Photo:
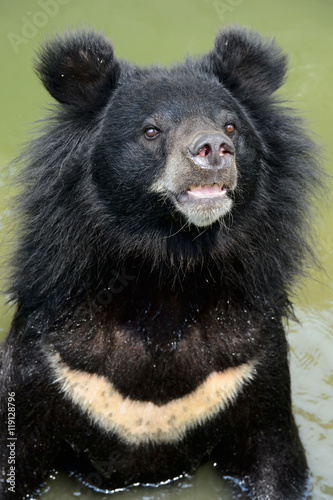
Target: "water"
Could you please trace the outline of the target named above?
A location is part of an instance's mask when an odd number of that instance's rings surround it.
[[[2,0],[0,7],[1,53],[0,134],[0,220],[2,259],[10,252],[11,245],[8,233],[12,190],[7,189],[9,180],[14,174],[14,169],[7,167],[9,160],[16,156],[21,143],[29,137],[30,123],[44,115],[44,108],[50,100],[34,75],[31,65],[33,52],[44,38],[56,30],[61,31],[68,26],[94,25],[98,29],[103,28],[107,35],[112,37],[118,55],[140,64],[154,62],[167,63],[181,59],[187,54],[200,53],[211,48],[216,30],[223,24],[235,23],[249,26],[267,35],[273,35],[290,55],[290,69],[288,82],[283,91],[286,96],[292,96],[293,103],[309,120],[311,128],[325,147],[325,167],[333,175],[331,128],[333,105],[332,95],[333,3],[329,0],[285,0],[275,1],[257,0],[168,0],[168,2],[148,0],[100,0],[96,3],[85,0],[17,0],[13,2]],[[296,309],[300,324],[290,322],[289,333],[294,408],[312,472],[312,491],[309,499],[318,500],[333,499],[333,373],[332,369],[333,349],[333,290],[332,286],[333,266],[333,236],[332,201],[324,200],[319,208],[320,216],[317,223],[318,235],[316,239],[323,270],[311,271],[311,277],[303,281],[303,287],[296,301]],[[216,471],[208,465],[199,470],[193,477],[176,480],[171,486],[136,488],[111,496],[115,500],[158,500],[162,499],[207,500],[241,498],[228,484],[222,483]],[[76,486],[65,475],[57,475],[48,482],[48,491],[42,495],[43,500],[96,499],[107,498]],[[7,331],[13,312],[3,304],[0,311],[0,338]]]

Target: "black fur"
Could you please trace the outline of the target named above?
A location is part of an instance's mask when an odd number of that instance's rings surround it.
[[[11,298],[18,305],[12,328],[2,347],[1,390],[2,427],[1,458],[3,471],[7,473],[7,392],[16,392],[16,499],[34,490],[46,476],[51,466],[71,451],[82,465],[74,471],[85,476],[98,469],[101,487],[109,490],[136,482],[158,482],[193,471],[205,458],[214,458],[223,473],[239,477],[252,499],[293,500],[302,499],[307,473],[305,460],[292,415],[286,341],[281,321],[291,310],[289,295],[308,253],[308,217],[311,197],[319,188],[318,152],[296,116],[271,95],[284,83],[286,59],[274,42],[238,28],[229,28],[217,36],[214,49],[200,58],[189,59],[170,68],[138,68],[115,58],[111,43],[93,31],[67,33],[48,42],[40,53],[36,68],[47,90],[59,103],[40,137],[33,141],[23,158],[24,197],[19,209],[22,223],[18,248],[13,261]],[[187,432],[182,441],[175,444],[128,445],[112,435],[104,435],[60,394],[44,355],[49,348],[59,353],[68,366],[107,377],[125,397],[162,404],[190,393],[211,373],[258,359],[256,377],[239,395],[236,401],[208,424]],[[173,151],[173,133],[194,116],[224,130],[221,116],[231,116],[237,130],[231,139],[235,147],[238,181],[236,189],[228,193],[234,205],[228,214],[204,229],[188,223],[169,197],[150,189],[161,177]],[[156,119],[163,130],[157,141],[145,141],[143,129]],[[11,498],[5,479],[0,484],[1,498]],[[126,332],[126,344],[116,342],[118,331]],[[179,165],[180,178],[186,169]]]

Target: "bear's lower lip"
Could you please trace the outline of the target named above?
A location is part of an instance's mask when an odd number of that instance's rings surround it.
[[[225,186],[221,183],[212,183],[214,184],[196,185],[190,185],[186,192],[181,193],[178,197],[178,201],[183,202],[199,200],[203,201],[208,200],[212,200],[212,199],[216,200],[224,198],[226,195],[227,190]]]

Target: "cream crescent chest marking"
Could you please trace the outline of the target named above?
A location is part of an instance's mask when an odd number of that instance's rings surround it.
[[[69,368],[61,359],[59,354],[53,354],[48,357],[55,376],[55,382],[59,384],[66,398],[70,400],[99,427],[105,432],[112,432],[130,444],[138,445],[146,442],[165,443],[175,442],[181,439],[187,430],[204,423],[217,414],[236,398],[243,386],[253,378],[255,371],[255,365],[253,361],[219,372],[212,372],[194,391],[183,397],[175,399],[163,405],[157,405],[152,402],[133,400],[120,394],[115,388],[105,377]]]

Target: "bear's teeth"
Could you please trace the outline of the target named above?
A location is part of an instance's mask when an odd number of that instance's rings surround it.
[[[194,192],[192,191],[197,191],[210,190],[219,191],[223,190],[224,187],[222,183],[214,183],[210,184],[192,185],[189,186],[188,190]]]

